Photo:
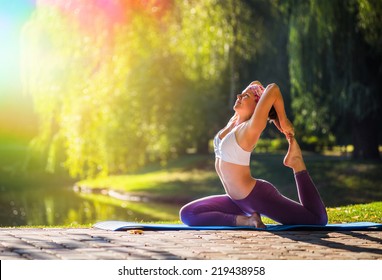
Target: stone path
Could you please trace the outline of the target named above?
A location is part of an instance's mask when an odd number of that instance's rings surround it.
[[[115,259],[119,260],[130,259],[142,260],[155,259],[211,259],[215,260],[238,259],[257,259],[268,260],[291,259],[332,259],[343,260],[347,259],[382,260],[382,231],[325,232],[285,231],[281,232],[239,231],[146,231],[141,234],[129,232],[113,232],[96,229],[20,229],[0,228],[0,260],[17,259],[37,259],[41,260],[60,259],[68,259],[72,260],[83,259],[89,260],[100,259],[104,260]]]

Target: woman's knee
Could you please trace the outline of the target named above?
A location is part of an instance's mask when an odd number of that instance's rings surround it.
[[[319,215],[316,216],[312,222],[312,224],[316,225],[325,226],[328,222],[328,217],[326,213]]]
[[[320,225],[324,225],[323,226],[327,224],[328,222],[328,217],[326,213],[321,215],[320,216],[318,220],[318,224]]]
[[[184,224],[188,225],[192,225],[193,223],[193,218],[194,214],[193,213],[193,209],[192,205],[188,204],[187,204],[180,209],[179,214],[180,219]]]

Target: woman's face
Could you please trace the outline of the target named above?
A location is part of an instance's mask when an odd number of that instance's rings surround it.
[[[242,93],[237,95],[237,99],[234,106],[234,110],[239,113],[243,113],[252,115],[260,98],[263,91],[263,90],[260,86],[256,85],[251,85],[246,88]]]

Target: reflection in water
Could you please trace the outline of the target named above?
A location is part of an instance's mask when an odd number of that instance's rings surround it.
[[[140,221],[146,222],[164,220],[178,220],[178,215],[179,205],[172,205],[160,203],[144,202],[128,202],[119,200],[101,195],[75,193],[71,188],[43,189],[37,188],[20,191],[14,190],[10,191],[0,190],[0,226],[18,226],[27,225],[31,226],[42,225],[60,225],[93,224],[98,221],[109,220]]]

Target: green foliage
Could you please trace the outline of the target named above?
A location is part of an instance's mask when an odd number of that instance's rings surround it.
[[[292,104],[295,114],[295,123],[299,129],[306,133],[306,137],[315,136],[325,143],[329,142],[333,135],[341,136],[346,133],[353,121],[359,122],[368,118],[375,118],[380,107],[380,95],[378,91],[378,66],[368,62],[372,59],[378,59],[376,49],[381,50],[381,45],[377,46],[374,39],[379,32],[380,26],[376,20],[376,14],[367,12],[373,7],[379,12],[381,5],[367,1],[322,1],[312,0],[303,2],[297,2],[291,8],[289,47],[290,60],[289,65],[291,80]],[[365,38],[358,31],[359,27],[364,30]],[[374,47],[374,58],[369,50]],[[345,117],[348,121],[344,122]],[[366,20],[369,15],[370,19]]]
[[[365,40],[380,54],[382,54],[382,27],[381,23],[382,5],[382,1],[376,0],[357,0],[358,4],[359,13],[358,14],[358,20],[359,26],[365,35]]]
[[[282,138],[268,139],[270,138],[263,138],[258,140],[255,150],[255,152],[271,152],[284,151],[288,149],[288,144],[286,140]]]
[[[23,78],[26,91],[33,95],[34,107],[40,119],[40,133],[31,145],[45,155],[48,170],[53,172],[59,165],[67,168],[73,177],[92,177],[101,175],[125,173],[154,160],[164,162],[186,152],[190,147],[199,152],[207,151],[209,140],[231,113],[231,103],[238,88],[238,79],[258,80],[281,83],[288,111],[291,102],[297,132],[307,140],[317,139],[306,144],[322,147],[330,145],[337,139],[349,133],[349,118],[358,121],[376,116],[380,107],[380,78],[381,31],[378,19],[381,7],[378,1],[368,0],[336,1],[275,1],[270,4],[265,0],[242,1],[227,0],[185,1],[137,1],[135,5],[128,5],[121,1],[114,2],[118,17],[98,7],[101,2],[91,1],[57,0],[53,6],[38,2],[37,8],[24,30],[22,38],[23,60]],[[288,57],[286,53],[286,39],[289,35]],[[293,101],[289,97],[289,84]]]
[[[127,15],[124,21],[111,22],[110,15],[100,12],[91,14],[94,26],[83,25],[85,20],[71,10],[64,14],[58,7],[39,4],[32,18],[25,28],[23,36],[25,89],[34,97],[35,108],[40,120],[40,134],[33,142],[31,146],[46,153],[47,169],[53,172],[58,164],[63,164],[73,177],[91,177],[130,171],[150,161],[163,161],[182,153],[190,147],[207,149],[213,126],[225,110],[217,110],[225,105],[220,88],[230,52],[234,51],[237,56],[247,60],[255,50],[251,33],[250,11],[244,3],[231,2],[208,1],[175,1],[157,16],[155,3],[146,3],[146,8],[131,7],[127,5],[122,12]],[[68,7],[94,11],[96,3],[69,1]],[[234,20],[236,29],[231,28]]]
[[[301,129],[309,135],[314,135],[320,138],[327,137],[334,120],[329,104],[333,102],[334,96],[333,92],[339,89],[331,87],[333,82],[327,77],[328,70],[334,63],[334,58],[332,54],[330,36],[331,22],[333,19],[334,15],[324,10],[328,5],[318,5],[320,1],[311,1],[309,2],[302,2],[294,7],[290,22],[289,54],[290,56],[289,68],[291,77],[292,107],[295,111],[295,124]]]
[[[171,45],[171,51],[179,55],[184,61],[180,65],[182,70],[190,80],[199,81],[203,80],[207,82],[211,79],[215,82],[219,77],[221,72],[225,69],[228,56],[229,48],[233,43],[234,35],[229,24],[227,24],[227,11],[215,0],[209,0],[205,1],[177,1],[177,12],[175,22],[171,26],[171,32],[169,37]]]

